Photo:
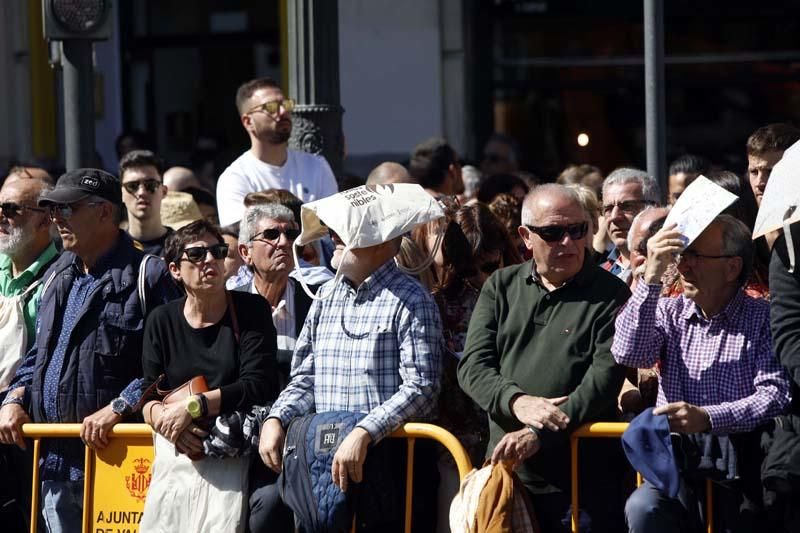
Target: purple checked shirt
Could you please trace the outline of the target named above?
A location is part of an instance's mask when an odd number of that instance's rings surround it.
[[[683,295],[677,298],[659,298],[660,285],[651,285],[641,282],[617,318],[615,338],[611,349],[617,363],[636,368],[649,368],[660,361],[661,369],[657,405],[681,401],[704,408],[710,416],[712,433],[723,434],[749,431],[784,411],[790,400],[790,386],[786,374],[773,353],[769,321],[769,304],[765,301],[752,298],[739,291],[721,312],[709,319],[705,319],[698,305]]]

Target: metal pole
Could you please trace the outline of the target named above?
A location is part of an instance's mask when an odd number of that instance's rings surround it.
[[[323,155],[330,165],[335,176],[340,180],[342,176],[342,163],[344,144],[342,129],[342,117],[343,109],[340,104],[338,14],[338,0],[287,0],[289,94],[297,99],[298,104],[293,112],[293,127],[289,144],[290,148]]]
[[[94,84],[92,57],[92,42],[84,39],[62,41],[62,67],[63,77],[65,160],[67,170],[90,166],[94,158],[95,142],[93,94]]]
[[[649,174],[656,179],[662,189],[662,201],[667,191],[666,150],[666,133],[664,67],[664,56],[663,5],[662,0],[644,0],[644,38],[645,60],[645,104],[647,159],[647,169]]]

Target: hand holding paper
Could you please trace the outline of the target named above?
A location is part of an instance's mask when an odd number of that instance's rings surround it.
[[[701,175],[696,178],[683,192],[669,213],[664,223],[664,228],[674,223],[684,242],[684,248],[690,245],[710,224],[714,219],[735,201],[739,198]]]

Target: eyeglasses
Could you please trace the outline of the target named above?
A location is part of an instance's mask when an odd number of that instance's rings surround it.
[[[276,100],[265,102],[254,107],[248,111],[248,114],[257,111],[263,111],[269,114],[274,115],[278,113],[281,107],[288,113],[292,112],[295,106],[295,101],[290,98],[280,100]]]
[[[224,259],[227,255],[229,246],[226,244],[217,244],[210,246],[197,246],[184,249],[184,251],[187,260],[193,263],[200,263],[206,259],[208,253],[211,253],[213,259],[218,260]]]
[[[88,202],[84,204],[51,204],[49,207],[49,215],[51,219],[60,218],[67,219],[71,218],[76,210],[80,207],[86,207],[99,205],[103,202]]]
[[[497,259],[499,260],[489,262],[485,262],[479,265],[479,270],[485,274],[490,274],[499,269],[501,265],[501,260]]]
[[[0,210],[2,210],[2,214],[7,218],[14,218],[22,214],[26,210],[38,212],[45,212],[47,209],[33,207],[14,203],[12,202],[4,202],[0,204]]]
[[[546,242],[557,242],[562,240],[565,234],[569,235],[570,239],[574,241],[582,238],[586,235],[588,228],[587,222],[564,225],[556,225],[537,227],[535,226],[525,225],[530,231],[536,234]]]
[[[281,234],[285,235],[288,241],[294,241],[300,234],[300,230],[291,228],[284,230],[276,228],[269,228],[250,237],[250,241],[260,240],[269,241],[277,241],[280,237]]]
[[[696,264],[699,259],[714,259],[729,258],[738,257],[735,255],[712,255],[700,254],[692,250],[684,250],[682,253],[678,254],[677,259],[678,262],[684,262],[688,264]]]
[[[122,184],[123,188],[130,194],[135,194],[139,189],[142,185],[148,193],[153,193],[163,184],[158,180],[154,179],[150,179],[138,180],[126,182]]]
[[[602,206],[602,212],[605,217],[610,217],[615,207],[617,207],[622,212],[627,215],[634,215],[639,213],[645,205],[652,205],[652,202],[644,200],[630,200],[612,204],[607,204]]]

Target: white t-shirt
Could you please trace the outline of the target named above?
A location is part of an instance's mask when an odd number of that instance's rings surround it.
[[[337,183],[329,165],[323,157],[289,149],[286,163],[282,166],[270,165],[258,159],[248,150],[233,162],[221,175],[218,181],[216,191],[218,212],[220,224],[224,226],[240,221],[244,210],[243,200],[248,193],[272,189],[287,189],[305,202],[317,200],[338,192]]]

